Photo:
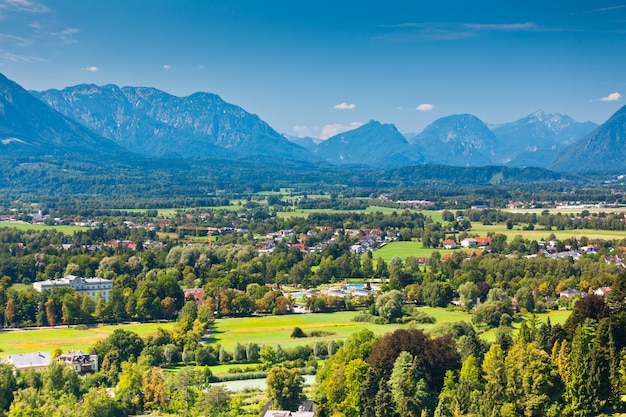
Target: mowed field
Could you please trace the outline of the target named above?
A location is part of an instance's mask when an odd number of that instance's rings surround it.
[[[388,262],[395,256],[397,256],[404,260],[408,257],[419,257],[430,258],[433,251],[437,251],[442,254],[451,253],[455,252],[455,250],[451,250],[438,248],[435,249],[431,248],[423,248],[422,242],[412,241],[395,241],[397,242],[392,242],[377,250],[372,253],[374,260],[381,258]]]
[[[477,234],[483,237],[490,233],[494,234],[496,233],[505,234],[509,240],[518,235],[530,240],[547,240],[550,235],[554,234],[558,240],[575,237],[577,239],[584,236],[590,239],[620,240],[626,238],[626,231],[595,230],[591,229],[555,230],[541,230],[542,226],[537,226],[537,230],[522,230],[518,225],[508,231],[505,224],[483,225],[474,221],[471,229],[470,234]]]
[[[405,326],[397,324],[380,325],[351,321],[359,312],[346,312],[290,315],[240,318],[218,320],[209,340],[210,343],[219,343],[230,352],[238,342],[244,346],[249,343],[266,344],[274,346],[280,344],[282,348],[312,343],[316,341],[344,340],[354,333],[367,328],[378,336]],[[439,323],[465,321],[471,323],[472,315],[459,310],[426,307],[419,310],[436,318],[436,324],[418,324],[417,328],[427,331]],[[537,315],[539,322],[545,322],[549,316],[552,324],[564,323],[571,311],[554,311],[549,313]],[[295,327],[299,327],[306,333],[318,330],[334,333],[323,337],[294,339],[289,336]],[[491,331],[484,334],[485,340],[494,340],[495,332]],[[514,332],[519,328],[519,323],[515,323]]]
[[[119,325],[110,325],[93,327],[83,330],[79,330],[73,327],[59,326],[52,328],[29,330],[10,330],[6,329],[0,330],[0,357],[5,357],[11,354],[43,351],[50,352],[60,347],[63,351],[75,349],[89,352],[96,342],[109,336],[114,330],[119,328],[136,333],[142,337],[153,332],[160,327],[171,331],[175,323],[154,323]]]
[[[380,325],[351,321],[359,312],[346,312],[253,317],[218,319],[207,342],[213,344],[221,344],[230,352],[238,342],[244,346],[251,342],[261,345],[265,344],[275,346],[280,344],[283,348],[312,343],[316,341],[345,340],[352,334],[367,328],[377,335],[381,335],[404,326],[399,324]],[[5,357],[11,354],[43,351],[50,352],[58,348],[67,351],[72,349],[87,352],[100,340],[106,338],[118,328],[134,332],[143,337],[153,332],[159,327],[168,330],[174,328],[174,323],[149,323],[146,324],[112,325],[93,327],[83,330],[60,326],[51,329],[23,330],[0,330],[0,357]],[[427,331],[439,323],[465,321],[471,323],[472,315],[456,309],[432,308],[427,307],[418,309],[436,319],[436,324],[418,324],[417,328]],[[553,311],[549,313],[537,315],[539,322],[545,322],[549,316],[552,324],[564,323],[571,311]],[[295,327],[300,327],[306,334],[316,330],[332,333],[322,337],[293,339],[289,336]],[[491,330],[480,335],[484,339],[492,342],[495,338],[495,331]],[[515,322],[514,333],[519,328],[520,322]]]
[[[20,230],[32,230],[36,231],[47,230],[55,230],[59,232],[63,233],[67,235],[73,235],[77,231],[85,230],[89,227],[80,226],[58,225],[51,225],[53,226],[45,225],[34,224],[11,222],[0,222],[0,227],[5,227],[14,228]]]

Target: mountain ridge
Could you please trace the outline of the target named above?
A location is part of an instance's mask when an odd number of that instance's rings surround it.
[[[303,148],[290,142],[257,116],[249,113],[240,107],[226,102],[217,95],[210,93],[198,92],[185,97],[178,97],[150,87],[120,87],[110,84],[101,87],[91,84],[83,84],[61,90],[49,90],[31,93],[65,115],[78,121],[101,135],[117,142],[128,149],[147,156],[200,159],[216,157],[233,159],[255,155],[271,156],[296,160],[312,160],[311,154]]]

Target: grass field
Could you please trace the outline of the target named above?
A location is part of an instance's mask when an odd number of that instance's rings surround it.
[[[472,224],[471,234],[478,234],[483,237],[490,233],[496,233],[505,234],[509,240],[518,235],[530,240],[547,240],[550,234],[554,234],[557,239],[565,239],[573,237],[579,238],[585,236],[591,239],[603,239],[608,240],[617,239],[617,240],[626,238],[626,231],[617,231],[584,229],[564,230],[539,230],[540,226],[538,226],[538,230],[521,230],[519,225],[508,231],[505,224],[485,225],[476,222]]]
[[[168,330],[174,328],[174,322],[170,323],[157,323],[101,326],[89,328],[85,330],[78,330],[73,327],[58,326],[55,328],[36,330],[0,330],[0,348],[4,351],[0,352],[0,356],[5,357],[11,354],[44,351],[52,351],[57,348],[67,351],[73,349],[89,352],[96,342],[109,336],[116,329],[121,328],[128,331],[132,331],[143,337],[160,327]]]
[[[275,346],[279,343],[283,348],[312,343],[316,341],[345,340],[352,334],[363,329],[368,329],[378,336],[402,327],[398,324],[380,325],[352,321],[353,317],[359,313],[353,311],[321,314],[308,314],[218,319],[207,343],[220,344],[230,352],[238,342],[246,346],[249,342]],[[143,337],[160,327],[169,330],[174,327],[174,323],[116,325],[92,327],[85,330],[60,326],[52,329],[30,330],[0,330],[0,357],[5,357],[10,354],[53,350],[60,347],[63,351],[74,349],[87,352],[100,340],[105,338],[119,328],[136,333]],[[436,324],[422,324],[417,326],[426,332],[438,323],[466,321],[471,323],[471,315],[459,310],[426,307],[419,310],[436,318]],[[333,333],[325,337],[294,339],[290,338],[290,334],[297,325],[307,333],[317,330]],[[537,315],[541,323],[549,317],[552,324],[564,323],[571,311],[553,311],[549,313]],[[484,339],[492,342],[495,338],[495,331],[491,330],[480,335]],[[519,327],[519,323],[514,323],[514,333]],[[224,372],[233,365],[225,365]],[[242,367],[249,366],[243,363]]]
[[[372,253],[374,260],[381,258],[388,262],[395,256],[397,256],[404,260],[408,257],[423,257],[428,258],[431,256],[432,252],[436,250],[442,254],[451,253],[455,252],[455,250],[441,249],[423,248],[422,243],[414,241],[402,241],[398,242],[392,242],[379,249]]]
[[[399,213],[403,212],[405,209],[376,206],[370,206],[363,210],[347,210],[325,209],[303,209],[286,212],[277,212],[277,216],[282,218],[303,217],[307,217],[313,213],[346,213],[355,212],[374,213],[379,212],[388,215],[394,212]],[[431,217],[436,222],[442,222],[442,216],[440,212],[436,211],[419,211],[427,217]]]
[[[73,235],[75,231],[86,230],[87,227],[80,226],[58,225],[37,225],[24,223],[8,222],[0,222],[0,227],[5,227],[14,228],[20,230],[32,230],[36,231],[47,230],[55,230],[63,233],[67,235]]]
[[[378,336],[402,327],[398,324],[380,325],[352,321],[353,317],[360,313],[352,311],[322,314],[310,314],[241,318],[217,320],[215,330],[211,336],[210,343],[220,343],[230,352],[238,342],[246,346],[249,342],[274,345],[279,344],[284,348],[310,343],[317,341],[327,341],[347,338],[352,334],[363,329],[369,329]],[[461,311],[438,308],[423,308],[419,310],[436,318],[437,322],[457,322],[462,320],[471,321],[471,316]],[[332,335],[316,338],[291,339],[290,335],[294,327],[299,327],[306,333],[316,330],[332,332]],[[431,328],[432,324],[419,325],[422,330],[427,330]]]

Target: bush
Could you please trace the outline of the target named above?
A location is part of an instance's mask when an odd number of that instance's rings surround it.
[[[306,338],[307,336],[307,334],[299,327],[295,327],[292,332],[290,336],[292,338]]]
[[[313,331],[309,333],[309,337],[323,337],[335,335],[337,333],[333,332],[326,331],[316,330],[318,331]]]
[[[420,311],[415,311],[411,316],[407,316],[400,319],[400,323],[405,324],[410,322],[414,322],[424,324],[434,324],[437,320],[433,317],[424,312]]]
[[[74,327],[75,330],[80,330],[78,331],[87,330],[88,328],[88,326],[84,324],[79,324]]]
[[[367,312],[361,312],[352,318],[352,321],[357,322],[371,322],[372,316],[373,315]]]

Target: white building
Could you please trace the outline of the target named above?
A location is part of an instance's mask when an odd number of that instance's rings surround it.
[[[113,287],[113,281],[101,278],[91,277],[93,278],[85,278],[72,275],[67,275],[66,277],[55,280],[46,280],[33,283],[33,286],[36,291],[41,292],[57,287],[67,287],[71,286],[77,292],[82,295],[88,295],[94,298],[101,294],[104,302],[107,302]]]
[[[86,354],[80,351],[75,351],[73,350],[61,355],[57,359],[57,361],[65,363],[73,368],[75,372],[79,374],[94,373],[98,371],[98,357],[94,349],[90,354]]]
[[[32,369],[39,371],[42,371],[47,369],[51,362],[51,356],[50,352],[34,352],[32,353],[12,354],[2,360],[2,362],[10,364],[19,370]]]

